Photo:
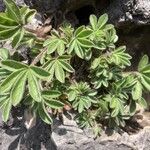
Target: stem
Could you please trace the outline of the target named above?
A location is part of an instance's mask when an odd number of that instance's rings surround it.
[[[32,65],[33,65],[37,64],[40,60],[42,56],[47,50],[47,48],[46,48],[42,50],[34,59],[31,64]]]
[[[126,76],[132,74],[136,76],[140,74],[139,73],[138,71],[129,71],[125,72],[122,72],[124,76],[125,74]]]

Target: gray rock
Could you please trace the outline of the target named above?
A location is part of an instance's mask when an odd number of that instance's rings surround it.
[[[4,11],[5,7],[4,6],[3,0],[0,0],[0,12]]]
[[[64,117],[65,123],[64,125],[58,125],[58,122],[53,125],[53,131],[52,136],[58,148],[58,150],[149,150],[150,144],[150,127],[146,127],[136,134],[129,135],[129,134],[125,132],[121,135],[119,133],[115,133],[110,136],[109,136],[104,132],[102,132],[100,137],[98,139],[94,140],[92,135],[90,131],[89,133],[89,130],[84,130],[79,129],[75,121],[71,120],[68,120],[68,119]]]

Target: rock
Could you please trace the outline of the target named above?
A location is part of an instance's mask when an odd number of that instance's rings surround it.
[[[5,7],[4,6],[3,0],[0,0],[0,12],[4,11]]]
[[[148,0],[115,0],[111,2],[109,7],[105,9],[107,10],[106,11],[109,15],[112,23],[114,23],[117,27],[131,24],[135,24],[136,26],[141,25],[149,25],[150,23],[150,1]]]
[[[64,119],[66,123],[63,126],[62,124],[60,125],[58,120],[56,120],[53,126],[53,131],[52,136],[57,146],[58,150],[111,150],[149,150],[150,144],[150,126],[148,126],[143,129],[137,133],[135,134],[129,135],[129,134],[125,132],[121,134],[114,132],[112,135],[106,134],[103,130],[100,137],[95,140],[94,141],[93,136],[89,130],[84,130],[84,131],[79,128],[78,127],[75,121],[71,120],[68,120],[68,119],[64,117]]]

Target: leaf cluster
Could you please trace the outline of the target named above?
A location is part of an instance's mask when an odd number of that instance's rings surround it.
[[[35,10],[32,10],[27,7],[23,7],[19,8],[12,0],[4,0],[6,6],[6,10],[4,13],[0,13],[0,40],[3,41],[10,40],[18,56],[20,53],[20,47],[23,45],[30,47],[30,51],[32,62],[27,62],[14,54],[12,56],[9,50],[4,48],[0,48],[0,107],[3,111],[3,119],[5,122],[8,120],[11,108],[22,104],[22,103],[26,105],[39,115],[42,120],[49,124],[53,123],[51,118],[53,110],[62,110],[68,106],[75,110],[77,113],[76,119],[81,127],[93,127],[94,131],[97,136],[100,132],[100,128],[102,120],[108,120],[109,123],[118,127],[125,125],[125,121],[135,114],[137,104],[145,108],[147,107],[146,101],[143,97],[143,91],[150,91],[150,67],[148,55],[143,56],[139,63],[137,70],[127,72],[127,67],[131,66],[131,56],[126,51],[126,46],[121,46],[117,47],[115,43],[117,42],[118,38],[116,31],[113,25],[107,23],[109,15],[105,14],[98,18],[94,15],[90,15],[89,21],[89,25],[76,28],[72,28],[71,25],[63,25],[58,30],[54,29],[48,34],[44,40],[34,36],[26,30],[26,26],[30,21],[31,17],[35,15]],[[86,62],[86,77],[85,81],[76,80],[76,73],[81,64],[80,62]]]

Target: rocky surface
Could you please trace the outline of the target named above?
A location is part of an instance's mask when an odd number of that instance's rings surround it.
[[[58,125],[58,123],[55,123],[54,127],[53,125],[53,131],[52,136],[58,148],[58,150],[149,150],[150,144],[150,126],[148,126],[138,132],[139,133],[129,135],[128,133],[124,132],[123,132],[120,134],[116,132],[115,131],[112,135],[111,130],[106,132],[102,131],[101,136],[95,140],[94,139],[94,135],[93,135],[91,130],[89,129],[84,131],[78,128],[77,124],[72,120],[68,120],[66,117],[63,125]]]
[[[11,128],[0,129],[0,149],[3,150],[15,150],[20,147],[20,150],[32,150],[30,149],[37,150],[149,150],[150,144],[150,126],[147,126],[142,129],[136,133],[134,134],[129,134],[126,132],[121,132],[120,134],[116,132],[110,132],[113,130],[108,130],[107,132],[102,131],[101,136],[95,140],[94,141],[94,136],[91,130],[92,129],[81,130],[77,125],[74,120],[69,120],[65,117],[63,126],[60,121],[56,120],[55,121],[52,128],[52,134],[51,136],[51,131],[47,127],[42,125],[41,123],[37,126],[32,128],[32,130],[28,131],[31,133],[29,139],[25,142],[28,147],[24,147],[24,142],[23,138],[27,139],[25,138],[29,135],[28,134],[24,134],[25,132],[24,128],[21,128],[21,124],[17,124],[19,125]],[[43,133],[45,134],[41,134],[41,132]]]

